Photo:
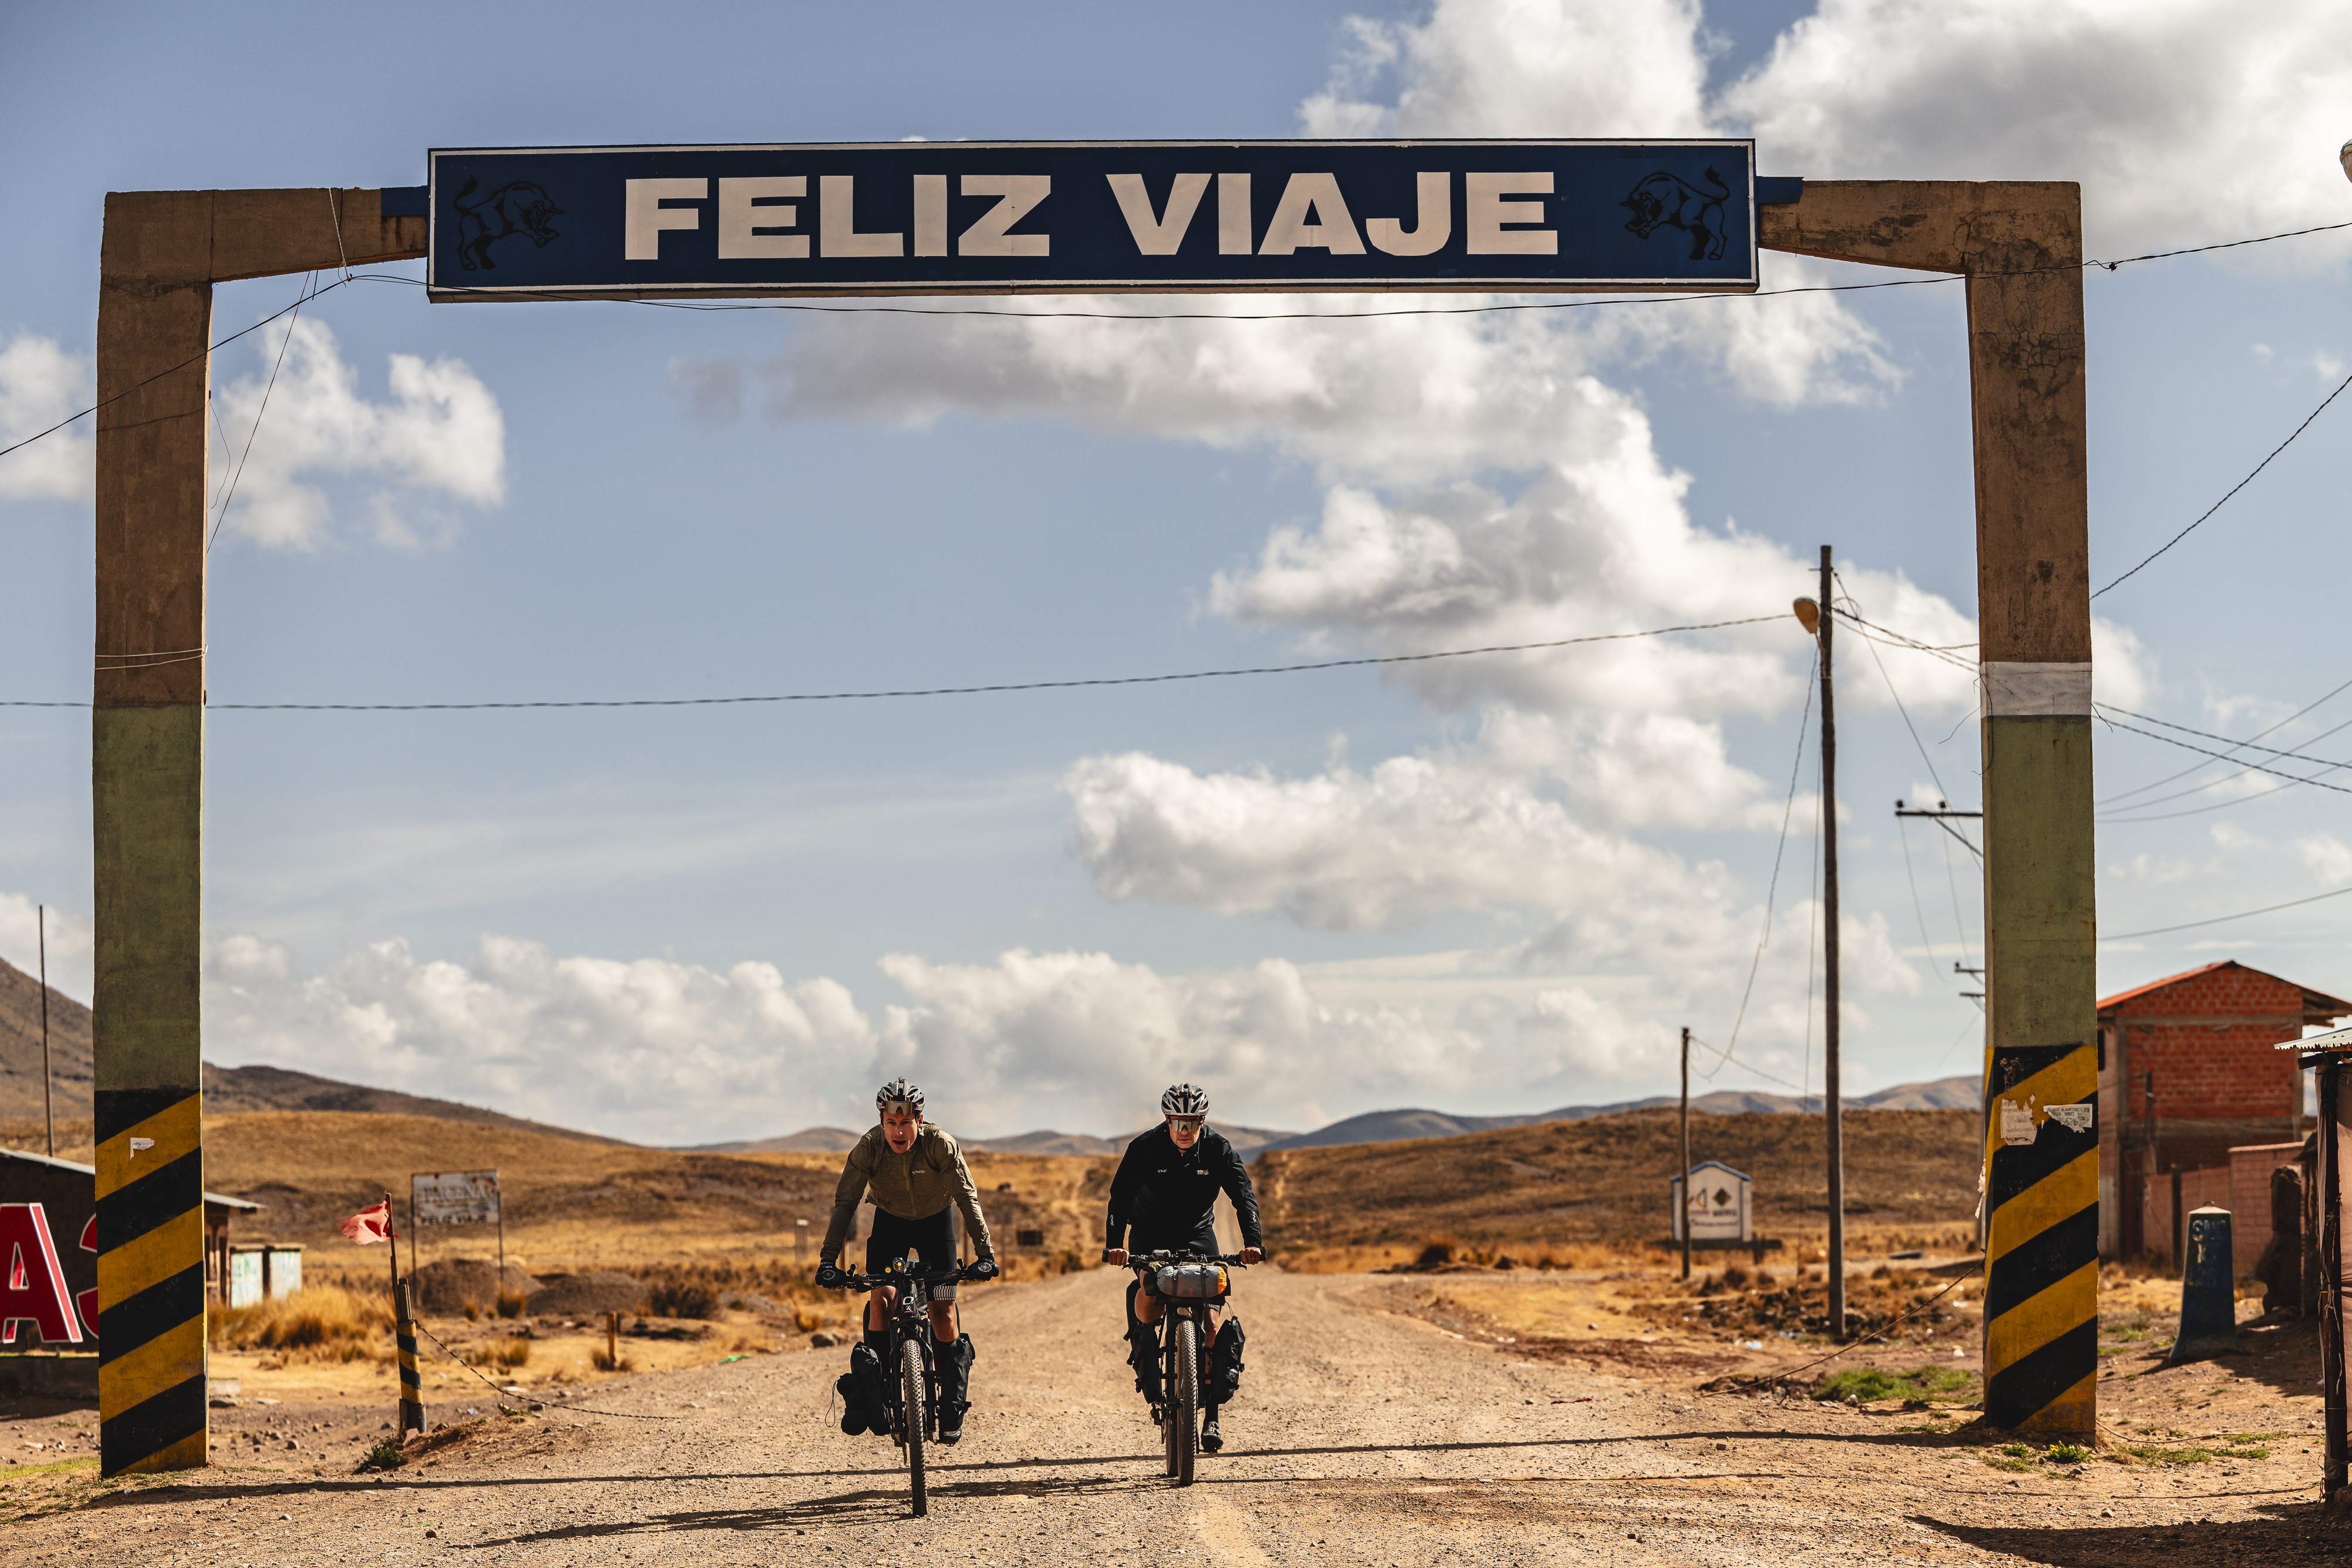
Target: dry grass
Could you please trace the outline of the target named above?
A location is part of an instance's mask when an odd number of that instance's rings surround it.
[[[301,1291],[257,1305],[215,1309],[206,1317],[212,1343],[224,1349],[276,1351],[283,1359],[346,1362],[388,1354],[393,1324],[387,1294],[350,1290],[335,1285],[311,1285]]]
[[[1538,1261],[1547,1252],[1565,1265],[1643,1255],[1667,1231],[1667,1180],[1678,1160],[1676,1116],[1664,1110],[1538,1124],[1444,1139],[1271,1152],[1255,1166],[1268,1231],[1288,1265],[1295,1251],[1324,1256],[1337,1249],[1421,1249],[1433,1236],[1489,1260],[1507,1253],[1520,1265]],[[1980,1142],[1975,1113],[1861,1111],[1847,1113],[1845,1146],[1849,1238],[1929,1238],[1967,1235],[1954,1221],[1974,1211]],[[1693,1115],[1694,1156],[1721,1160],[1754,1178],[1758,1233],[1784,1238],[1802,1259],[1827,1228],[1823,1120],[1816,1115]]]
[[[532,1342],[528,1338],[513,1337],[498,1342],[490,1347],[490,1357],[498,1365],[511,1370],[529,1364],[533,1348]]]

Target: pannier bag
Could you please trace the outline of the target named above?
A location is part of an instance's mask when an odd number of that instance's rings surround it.
[[[886,1427],[884,1382],[879,1356],[870,1346],[861,1343],[851,1350],[851,1370],[837,1381],[836,1387],[845,1404],[841,1426],[845,1435],[856,1436],[869,1429],[879,1435]]]
[[[1228,1293],[1227,1270],[1221,1265],[1203,1263],[1184,1263],[1160,1266],[1151,1273],[1151,1293],[1161,1298],[1173,1300],[1220,1301]]]
[[[1221,1325],[1208,1354],[1208,1403],[1221,1404],[1232,1399],[1238,1391],[1244,1368],[1243,1359],[1245,1343],[1241,1323],[1237,1318],[1229,1318]]]

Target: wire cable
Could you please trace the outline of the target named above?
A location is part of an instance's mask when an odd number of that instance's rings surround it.
[[[1769,937],[1778,879],[1780,873],[1804,753],[1804,742],[1809,727],[1814,673],[1818,668],[1818,643],[1813,664],[1806,677],[1805,695],[1790,780],[1767,897],[1763,925],[1742,997],[1724,1054],[1727,1058],[1735,1046],[1750,1001],[1762,955]]]
[[[2316,699],[2256,733],[2251,739],[2257,740],[2313,711],[2347,689],[2352,689],[2352,680],[2348,680]],[[2162,786],[2199,771],[2210,764],[2195,764],[2146,785],[2120,792],[2096,803],[2101,808],[2110,807],[2131,797]],[[2206,785],[2197,786],[2199,789],[2211,787],[2211,780]],[[2142,805],[2158,803],[2147,800]]]
[[[1878,652],[1875,639],[1864,638],[1889,693],[1938,792],[1938,799],[1948,800],[1948,792],[1941,783],[1940,777],[1900,697]],[[1842,576],[1832,568],[1832,580],[1840,589],[1845,589]],[[1848,602],[1858,605],[1850,590],[1846,589]],[[1854,614],[1850,618],[1860,621],[1859,614]]]
[[[1807,1092],[1801,1086],[1759,1068],[1738,1057],[1727,1048],[1722,1048],[1715,1069],[1700,1076],[1711,1082],[1714,1072],[1727,1064],[1738,1067],[1757,1077],[1797,1090],[1801,1096]],[[1710,1051],[1718,1050],[1694,1033],[1693,1043],[1706,1046]]]
[[[204,351],[132,384],[122,392],[103,399],[42,431],[0,449],[2,458],[66,427],[192,365],[202,363],[214,352],[297,309],[309,300],[344,285],[341,278],[297,300],[295,304],[241,330],[210,344]]]
[[[1402,308],[1378,311],[1231,313],[1211,312],[1019,311],[997,309],[885,306],[824,306],[800,301],[742,301],[605,300],[611,302],[699,310],[786,310],[810,313],[996,317],[1022,319],[1209,320],[1359,319],[1399,317],[1488,314],[1585,308],[1613,305],[1654,305],[1722,298],[1748,299],[1822,293],[1855,292],[1959,282],[1968,278],[2101,268],[2112,274],[2125,265],[2266,243],[2352,226],[2351,223],[2323,225],[2206,246],[2148,253],[2111,262],[2092,259],[2070,266],[2018,269],[2001,273],[1948,274],[1862,284],[1802,286],[1785,289],[1658,296],[1622,296],[1581,300],[1519,302],[1487,306]],[[210,345],[207,350],[0,450],[1,458],[206,357],[209,353],[277,319],[273,317]],[[425,280],[386,273],[351,273],[343,257],[344,275],[318,293],[357,280],[426,287]],[[336,211],[341,258],[340,217],[330,191],[331,211]],[[474,292],[462,289],[439,289],[444,295]]]
[[[2247,486],[2308,428],[2313,422],[2348,388],[2352,388],[2352,376],[2347,376],[2315,410],[2248,474],[2202,514],[2149,555],[2090,596],[2093,601],[2128,580],[2179,542]]]
[[[1781,619],[1777,613],[1732,620],[1532,643],[1413,653],[1370,656],[1272,666],[1241,667],[1150,675],[997,684],[968,686],[710,697],[389,704],[208,703],[213,710],[383,712],[671,707],[918,697],[1130,685],[1403,664],[1496,653],[1535,651],[1745,625]],[[87,708],[89,702],[0,701],[0,706]]]
[[[2332,899],[2352,893],[2351,885],[2318,894],[2266,906],[2170,925],[2131,932],[2100,935],[2096,940],[2102,942],[2127,940],[2223,924]]]
[[[2233,757],[2132,725],[2118,723],[2107,716],[2114,713],[2128,713],[2128,710],[2114,709],[2095,703],[2104,719],[2113,727],[2226,761],[2239,760]],[[2246,763],[2245,767],[2252,770],[2264,772],[2294,783],[2307,784],[2336,792],[2352,794],[2352,787],[2330,783],[2320,778],[2295,775],[2259,763]],[[2293,753],[2281,753],[2299,759],[2325,764],[2330,770],[2352,767],[2352,762],[2331,762],[2323,758],[2304,758]],[[2174,724],[2166,727],[2181,729],[2189,734],[2203,734]],[[2149,720],[2153,723],[2165,724],[2162,720]],[[2273,748],[2255,747],[2266,751]]]
[[[240,455],[212,528],[205,540],[205,552],[207,556],[226,517],[260,424],[266,413],[274,387],[299,321],[299,310],[316,276],[315,272],[306,275],[302,296],[292,308],[291,319],[275,361],[247,442]]]

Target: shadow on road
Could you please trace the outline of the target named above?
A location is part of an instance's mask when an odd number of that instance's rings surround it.
[[[2063,1568],[2140,1568],[2158,1561],[2170,1568],[2196,1568],[2200,1565],[2340,1563],[2352,1555],[2352,1522],[2324,1520],[2318,1503],[2263,1505],[2267,1518],[2230,1522],[2198,1521],[2159,1526],[2028,1528],[1976,1527],[1948,1522],[1924,1514],[1910,1515],[1914,1522],[1985,1552],[2005,1553]]]

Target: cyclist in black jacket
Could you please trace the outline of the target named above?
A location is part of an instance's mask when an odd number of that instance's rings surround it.
[[[1130,1142],[1112,1182],[1108,1204],[1105,1260],[1114,1266],[1128,1266],[1130,1253],[1182,1249],[1213,1257],[1218,1251],[1213,1226],[1213,1201],[1222,1190],[1233,1202],[1244,1240],[1241,1260],[1255,1263],[1264,1256],[1259,1210],[1247,1168],[1228,1140],[1205,1126],[1208,1099],[1204,1091],[1187,1082],[1171,1087],[1162,1097],[1163,1124]],[[1215,1310],[1208,1313],[1208,1364],[1201,1443],[1212,1454],[1222,1448],[1217,1409],[1237,1388],[1242,1370],[1243,1333],[1237,1318],[1221,1325]],[[1127,1337],[1138,1386],[1158,1413],[1162,1404],[1157,1341],[1153,1327],[1160,1314],[1157,1299],[1139,1293],[1139,1278],[1128,1291]]]

